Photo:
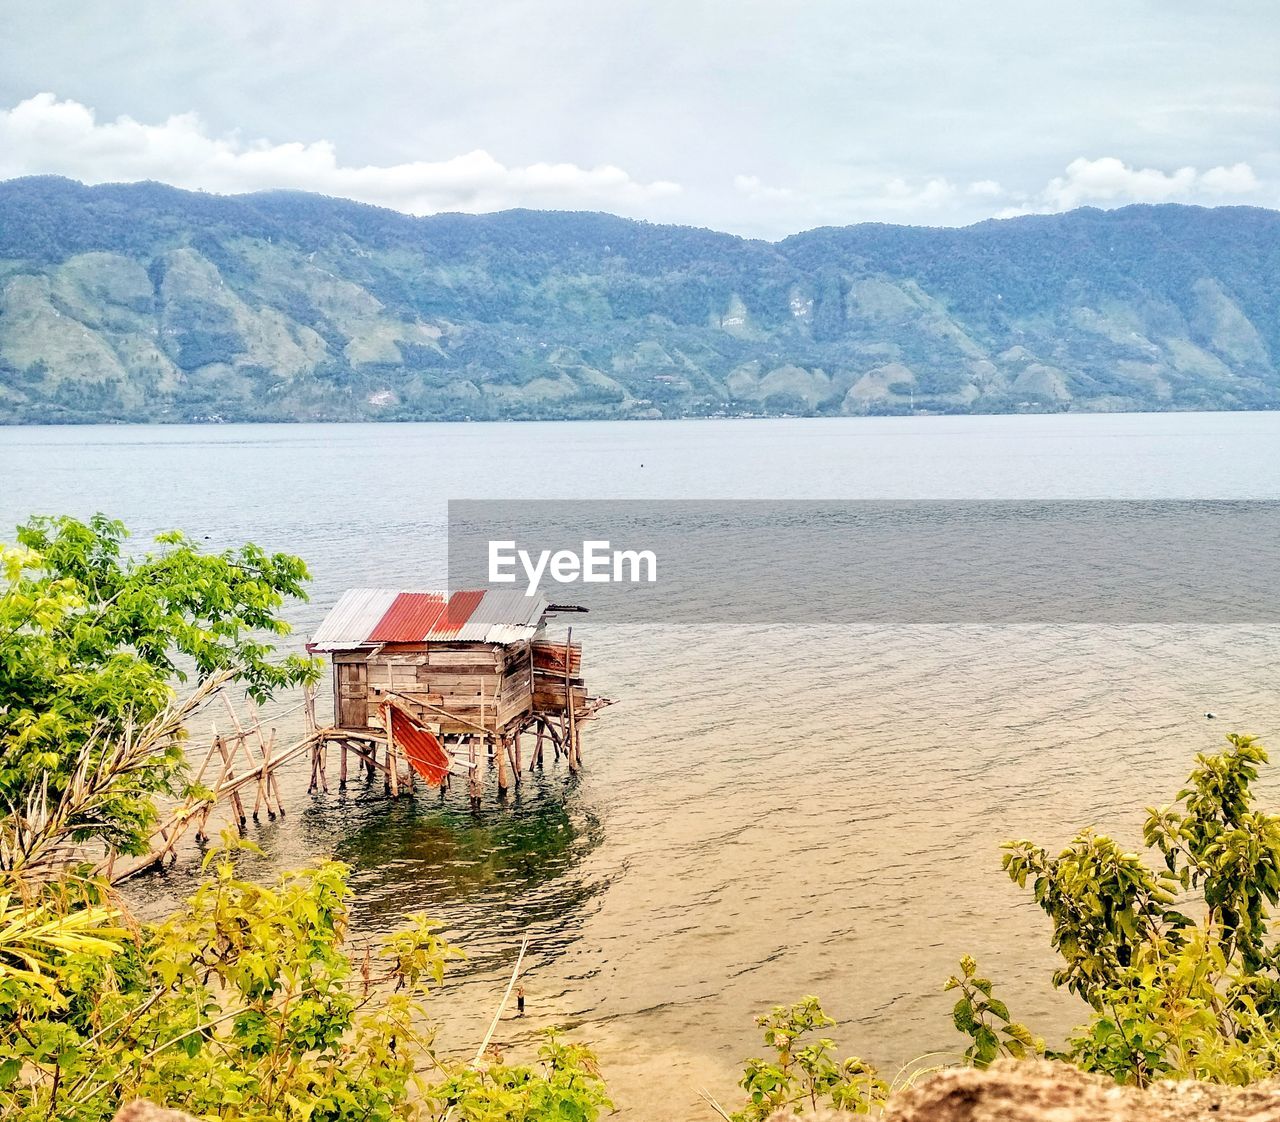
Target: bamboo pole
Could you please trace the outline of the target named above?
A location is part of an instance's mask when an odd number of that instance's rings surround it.
[[[387,735],[386,757],[387,763],[388,787],[392,798],[398,798],[399,794],[398,769],[398,754],[392,727],[391,708],[391,702],[384,702],[382,707],[384,727]]]
[[[507,794],[509,784],[507,762],[507,737],[501,737],[495,745],[496,753],[498,791],[500,799]]]
[[[236,732],[236,749],[243,753],[251,771],[255,768],[246,742],[247,735],[238,715],[227,694],[223,692],[220,697]],[[263,780],[263,776],[259,773],[254,808],[252,816],[256,823],[259,819],[259,815],[266,793]]]
[[[568,627],[565,650],[565,721],[566,751],[570,773],[575,775],[579,769],[579,764],[576,746],[577,739],[571,678],[572,650],[572,627]]]
[[[221,788],[224,782],[235,778],[231,757],[221,737],[215,735],[215,742],[224,765],[218,788]],[[243,827],[247,821],[243,803],[236,788],[231,788],[229,803],[238,820],[238,824]]]
[[[260,711],[251,697],[245,697],[254,723],[255,734],[264,762],[268,759],[275,743],[276,729],[271,727],[267,739],[263,737]],[[276,808],[282,818],[286,813],[278,780],[274,768],[268,770],[266,784],[268,814],[271,815],[271,797],[274,792]]]
[[[476,736],[469,736],[468,740],[469,754],[469,794],[473,804],[478,804],[481,796],[481,792],[477,754],[477,740]]]

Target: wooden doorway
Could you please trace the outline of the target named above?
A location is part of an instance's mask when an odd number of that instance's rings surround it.
[[[336,667],[336,689],[335,708],[338,727],[350,729],[364,729],[368,727],[367,697],[368,693],[368,670],[366,661],[338,663]]]

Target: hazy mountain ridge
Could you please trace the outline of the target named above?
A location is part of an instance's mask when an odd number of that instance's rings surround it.
[[[1145,206],[988,222],[958,230],[869,225],[815,230],[772,243],[597,214],[523,211],[417,218],[341,200],[287,192],[222,198],[148,184],[87,187],[57,178],[0,182],[0,421],[104,420],[620,417],[763,413],[997,412],[1043,408],[1089,410],[1270,407],[1280,405],[1280,213],[1261,209]]]

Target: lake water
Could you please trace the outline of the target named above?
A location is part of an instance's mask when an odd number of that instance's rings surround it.
[[[288,817],[249,831],[267,850],[260,873],[330,854],[353,864],[357,943],[421,909],[441,918],[472,957],[453,983],[443,1043],[465,1053],[478,1043],[507,978],[522,934],[530,934],[527,1017],[504,1021],[497,1038],[519,1051],[536,1027],[559,1023],[596,1045],[624,1118],[709,1117],[699,1087],[730,1104],[741,1057],[759,1052],[753,1014],[813,992],[840,1021],[839,1044],[893,1072],[929,1051],[958,1048],[942,984],[964,952],[978,957],[1018,1016],[1053,1038],[1082,1016],[1078,1005],[1052,990],[1045,921],[999,871],[999,841],[1024,836],[1057,846],[1085,824],[1136,842],[1143,806],[1171,799],[1195,752],[1212,748],[1229,729],[1276,739],[1279,644],[1273,628],[1049,625],[783,629],[765,624],[614,627],[595,614],[574,624],[591,689],[621,700],[588,730],[580,782],[553,767],[527,780],[512,806],[470,814],[461,799],[424,794],[392,804],[357,782],[344,796],[306,797],[305,764],[286,776]],[[442,581],[447,498],[913,499],[918,498],[1280,498],[1280,414],[1133,415],[477,425],[0,428],[0,524],[9,527],[32,512],[111,513],[141,536],[177,526],[219,548],[246,540],[304,555],[314,574],[313,602],[290,613],[304,636],[343,589],[357,585],[428,587]],[[176,869],[134,882],[128,890],[144,910],[161,911],[191,885],[190,851]]]

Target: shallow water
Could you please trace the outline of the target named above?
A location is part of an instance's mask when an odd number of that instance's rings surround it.
[[[1054,845],[1087,823],[1136,842],[1143,806],[1172,798],[1194,754],[1234,728],[1276,739],[1278,638],[1270,627],[932,626],[924,627],[614,626],[598,614],[575,622],[592,690],[620,699],[588,732],[581,781],[552,766],[527,780],[509,809],[489,801],[477,818],[454,795],[387,802],[378,787],[308,799],[303,762],[286,777],[288,817],[253,830],[272,869],[331,854],[354,866],[357,940],[394,927],[409,910],[437,914],[472,955],[455,980],[444,1043],[466,1052],[483,1033],[525,932],[531,934],[527,1018],[506,1021],[498,1036],[518,1049],[537,1026],[562,1023],[598,1046],[624,1118],[709,1117],[698,1088],[730,1102],[739,1058],[758,1050],[752,1014],[812,991],[840,1021],[840,1045],[893,1071],[926,1051],[957,1047],[941,985],[962,953],[975,953],[1021,1018],[1052,1037],[1070,1025],[1080,1010],[1047,985],[1051,959],[1040,914],[999,873],[999,841],[1027,835]],[[292,614],[303,635],[348,585],[427,586],[443,582],[445,501],[450,498],[1280,498],[1280,416],[1268,414],[1157,415],[569,424],[0,429],[0,523],[11,525],[33,511],[110,512],[142,535],[179,525],[214,546],[249,540],[306,556],[315,576],[313,602]],[[161,911],[189,886],[189,860],[173,871],[133,883],[141,908]]]

